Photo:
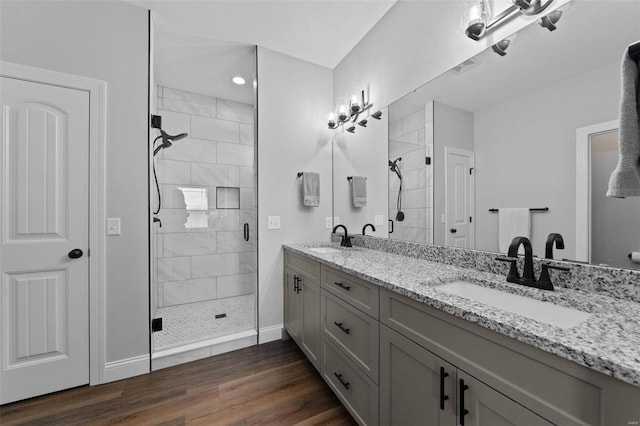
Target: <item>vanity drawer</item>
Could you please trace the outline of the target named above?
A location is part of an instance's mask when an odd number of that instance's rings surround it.
[[[322,268],[322,287],[332,293],[340,297],[352,305],[374,318],[378,318],[379,314],[379,287],[366,281],[357,278],[323,265]]]
[[[286,250],[284,252],[284,264],[295,271],[304,274],[308,276],[308,278],[318,282],[320,278],[320,263],[316,261],[308,259],[300,255],[291,252]]]
[[[322,373],[323,377],[357,422],[362,425],[378,425],[378,387],[363,373],[335,347],[325,335],[323,340]]]
[[[322,328],[324,335],[337,346],[371,379],[376,383],[378,382],[379,330],[379,322],[350,305],[328,291],[323,290],[321,298],[321,314]]]

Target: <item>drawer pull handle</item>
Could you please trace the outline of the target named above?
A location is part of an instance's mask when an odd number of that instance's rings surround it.
[[[340,282],[334,282],[334,284],[346,290],[346,291],[350,291],[350,288],[352,287],[344,285],[344,283]]]
[[[346,334],[350,334],[350,329],[346,328],[343,327],[343,323],[341,322],[334,322],[334,324]]]
[[[464,393],[469,387],[465,383],[463,379],[459,379],[459,425],[464,426],[465,424],[465,415],[469,414],[469,411],[465,407],[465,400]]]
[[[299,284],[298,282],[299,278],[297,275],[294,275],[294,287],[293,291],[297,293]]]
[[[445,401],[449,399],[449,396],[445,394],[445,378],[449,376],[449,373],[445,372],[445,371],[444,367],[440,367],[440,409],[443,410],[445,409]]]
[[[339,374],[334,372],[335,377],[336,377],[341,384],[348,390],[350,388],[350,384],[349,382],[345,382],[342,378],[342,374]]]

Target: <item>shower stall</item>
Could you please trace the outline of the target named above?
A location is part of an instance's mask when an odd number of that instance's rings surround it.
[[[159,117],[153,120],[150,172],[151,230],[151,285],[150,292],[152,369],[161,368],[256,344],[257,336],[256,152],[255,109],[255,46],[240,46],[183,37],[176,41],[176,36],[157,34],[154,59],[152,112]],[[248,83],[243,88],[231,82],[231,75],[242,75]]]

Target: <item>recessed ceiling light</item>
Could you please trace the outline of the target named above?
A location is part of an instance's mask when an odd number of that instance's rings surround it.
[[[243,77],[239,76],[233,76],[232,79],[231,79],[234,84],[239,85],[243,85],[245,84],[245,80]]]

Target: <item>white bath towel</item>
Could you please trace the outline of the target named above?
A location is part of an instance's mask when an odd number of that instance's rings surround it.
[[[304,172],[302,178],[303,202],[305,206],[315,207],[319,206],[320,186],[320,177],[319,173],[311,172]]]
[[[499,243],[499,251],[506,254],[514,237],[525,237],[530,238],[530,213],[529,208],[500,208],[498,213],[499,217],[499,227],[498,231]]]
[[[611,197],[622,198],[632,196],[640,196],[640,132],[639,109],[640,98],[639,65],[629,57],[628,49],[625,49],[621,67],[622,79],[622,88],[620,110],[619,149],[619,161],[616,168],[611,175],[606,196]]]
[[[353,207],[362,207],[367,205],[366,182],[366,177],[358,176],[353,176],[351,179],[352,195]]]

